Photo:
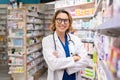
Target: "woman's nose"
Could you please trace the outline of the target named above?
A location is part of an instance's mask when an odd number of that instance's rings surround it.
[[[61,20],[61,24],[65,24],[64,19],[62,22]]]

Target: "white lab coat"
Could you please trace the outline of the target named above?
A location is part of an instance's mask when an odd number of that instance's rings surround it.
[[[70,50],[70,54],[71,52],[74,53],[75,53],[79,55],[80,55],[81,59],[78,61],[76,63],[72,57],[68,57],[66,58],[65,52],[60,42],[56,33],[56,32],[52,35],[52,34],[48,36],[43,38],[42,42],[43,50],[43,55],[46,62],[48,66],[48,75],[47,80],[62,80],[63,75],[65,68],[68,73],[69,74],[76,73],[76,77],[77,79],[75,80],[81,80],[80,72],[79,72],[80,70],[85,68],[88,64],[89,58],[87,57],[87,53],[83,46],[83,45],[78,37],[74,35],[70,34],[69,35],[72,41],[74,41],[74,43],[73,45],[71,41],[69,47]],[[54,41],[53,39],[53,35],[54,35],[55,42],[56,44],[57,52],[59,57],[57,58],[53,55],[53,51],[55,51]],[[69,36],[68,39],[69,41]]]

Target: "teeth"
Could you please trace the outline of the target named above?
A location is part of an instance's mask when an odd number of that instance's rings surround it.
[[[64,27],[61,27],[62,30]]]
[[[64,28],[64,26],[61,26],[61,28]]]

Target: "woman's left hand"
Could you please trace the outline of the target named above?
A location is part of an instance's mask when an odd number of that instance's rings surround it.
[[[72,57],[73,57],[75,62],[80,60],[81,58],[81,57],[77,55],[73,55]]]

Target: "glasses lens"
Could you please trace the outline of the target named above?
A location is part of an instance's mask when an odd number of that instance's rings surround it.
[[[57,19],[57,23],[61,24],[63,20],[64,24],[68,24],[69,23],[69,19],[65,19],[57,18],[56,21]]]
[[[69,19],[64,19],[64,23],[67,24],[69,23]]]
[[[63,20],[59,18],[55,20],[57,20],[57,24],[58,22],[60,24],[62,21]]]

